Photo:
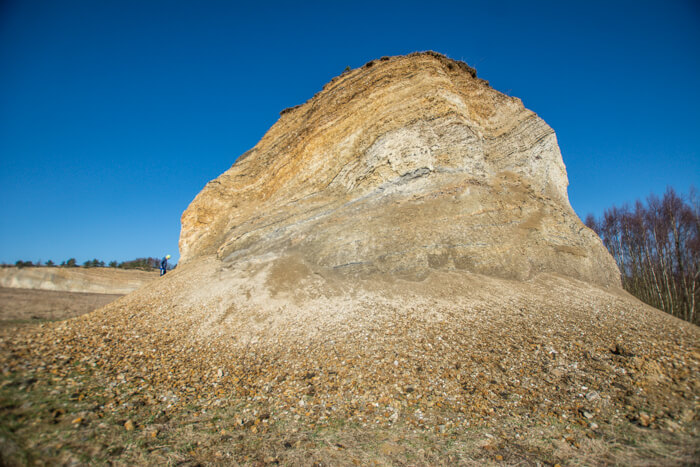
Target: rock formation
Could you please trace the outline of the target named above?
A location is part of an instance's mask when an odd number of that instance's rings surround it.
[[[284,457],[300,449],[287,440],[292,432],[320,434],[323,427],[362,434],[342,439],[342,446],[370,439],[407,434],[443,440],[459,452],[457,457],[395,458],[396,464],[479,464],[495,462],[499,457],[483,459],[487,444],[475,451],[464,450],[470,434],[493,432],[500,457],[510,463],[573,463],[561,449],[591,440],[616,448],[629,442],[616,436],[630,431],[630,423],[673,429],[676,444],[684,443],[683,429],[697,446],[697,401],[700,396],[700,330],[640,302],[619,289],[619,271],[598,238],[580,222],[568,203],[566,174],[553,130],[518,100],[495,91],[468,66],[431,52],[382,59],[337,77],[307,103],[285,111],[259,143],[198,195],[182,216],[181,261],[173,272],[89,315],[44,327],[38,334],[0,339],[0,366],[14,372],[30,368],[78,371],[91,377],[82,392],[103,397],[104,411],[148,425],[155,414],[207,414],[207,420],[236,420],[232,436],[221,436],[196,448],[203,464],[223,462],[217,455],[237,444],[229,462],[251,463],[246,446],[256,444],[280,457],[281,464],[309,463],[314,456]],[[600,443],[579,463],[635,463],[599,455]],[[577,438],[567,434],[572,427],[586,432]],[[219,431],[197,425],[198,433]],[[253,443],[244,441],[245,436],[261,437]]]
[[[281,118],[253,149],[242,156],[229,170],[208,184],[183,214],[180,245],[183,264],[212,254],[225,264],[294,254],[312,267],[327,268],[347,274],[387,273],[397,277],[422,279],[432,270],[460,270],[522,280],[543,272],[557,273],[604,285],[619,285],[618,269],[596,235],[584,226],[568,204],[566,172],[553,130],[533,112],[525,109],[520,100],[495,91],[469,67],[433,52],[376,60],[334,79],[307,103],[282,112]]]

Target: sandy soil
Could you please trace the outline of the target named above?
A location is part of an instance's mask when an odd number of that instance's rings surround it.
[[[0,287],[0,328],[5,328],[11,324],[16,324],[46,321],[56,321],[75,317],[89,312],[111,303],[122,296],[113,294],[67,292],[55,291],[9,288]]]
[[[61,322],[26,326],[0,338],[0,448],[6,464],[243,465],[692,465],[699,454],[700,330],[641,303],[618,289],[609,290],[561,277],[543,276],[528,284],[473,275],[437,274],[423,281],[364,281],[352,285],[337,278],[292,273],[301,269],[288,261],[261,268],[235,283],[235,272],[193,265],[93,313]],[[184,302],[173,298],[184,286],[199,291]],[[232,301],[223,300],[217,288],[226,288]]]

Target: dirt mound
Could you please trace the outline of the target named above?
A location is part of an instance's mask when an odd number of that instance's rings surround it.
[[[576,416],[580,408],[605,410],[608,418],[626,401],[652,408],[657,398],[668,412],[691,406],[700,389],[697,377],[700,335],[698,328],[645,305],[620,290],[610,290],[560,276],[542,275],[528,283],[462,273],[436,273],[421,282],[360,280],[351,284],[338,277],[299,280],[287,271],[306,267],[290,258],[281,272],[279,262],[248,276],[240,271],[216,271],[200,264],[184,266],[166,280],[90,315],[67,322],[56,331],[64,335],[65,351],[91,352],[91,361],[134,380],[178,392],[184,404],[192,397],[214,400],[221,389],[264,400],[279,410],[311,411],[310,417],[349,416],[351,406],[367,408],[383,400],[381,410],[415,419],[415,410],[447,405],[459,415],[452,423],[475,423],[492,414],[537,413]],[[203,291],[186,302],[173,303],[166,299],[185,286]],[[234,289],[239,299],[225,302],[211,291]],[[275,279],[282,273],[288,283]],[[360,420],[368,416],[359,410]]]
[[[21,381],[46,380],[47,372],[71,378],[67,390],[99,401],[65,418],[88,417],[92,426],[105,426],[107,417],[115,418],[117,431],[127,418],[135,421],[147,433],[164,430],[173,446],[191,437],[196,426],[203,445],[183,458],[191,462],[218,463],[223,451],[242,464],[272,459],[297,465],[311,451],[319,461],[345,465],[372,452],[366,463],[378,458],[390,463],[410,463],[419,449],[424,463],[461,463],[494,461],[618,463],[687,463],[697,454],[700,353],[698,328],[643,304],[619,290],[603,288],[561,276],[543,275],[527,283],[466,273],[438,272],[422,281],[345,280],[344,276],[307,278],[304,265],[291,258],[248,275],[198,262],[182,266],[169,277],[91,314],[29,334],[19,334],[3,340],[3,367]],[[124,457],[125,463],[182,462],[183,457],[164,457],[145,444],[143,458]],[[366,440],[367,435],[397,441],[390,452]],[[202,292],[178,303],[168,299],[184,287]],[[224,289],[237,300],[220,300]],[[312,441],[318,432],[327,433],[318,443]]]

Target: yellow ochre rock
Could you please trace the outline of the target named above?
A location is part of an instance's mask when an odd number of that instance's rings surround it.
[[[554,273],[606,286],[619,286],[619,269],[596,235],[582,224],[568,202],[566,173],[554,131],[519,100],[492,89],[471,67],[431,51],[375,60],[335,78],[308,102],[282,112],[280,119],[250,151],[240,157],[231,168],[206,186],[183,214],[180,244],[182,265],[213,255],[225,266],[292,256],[304,266],[362,278],[378,274],[420,281],[433,271],[463,271],[525,281],[540,273]]]

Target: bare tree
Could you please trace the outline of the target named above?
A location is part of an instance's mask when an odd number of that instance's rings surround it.
[[[680,318],[696,323],[700,317],[697,312],[700,289],[700,197],[693,187],[687,197],[680,197],[672,188],[668,188],[661,199],[652,193],[646,200],[646,205],[638,200],[632,210],[626,205],[620,208],[613,206],[605,211],[600,221],[590,214],[586,217],[586,225],[598,233],[618,265],[621,272],[623,287],[641,300]]]

